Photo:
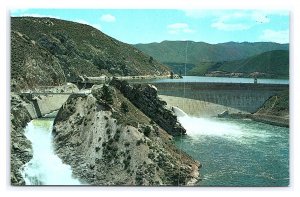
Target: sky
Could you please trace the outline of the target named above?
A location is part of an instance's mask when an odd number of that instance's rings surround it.
[[[166,40],[189,40],[199,42],[206,42],[212,44],[230,42],[266,42],[289,43],[289,12],[284,10],[199,10],[143,9],[48,9],[16,9],[11,11],[11,16],[24,16],[49,17],[67,20],[91,25],[104,33],[121,41],[130,44],[158,42]]]

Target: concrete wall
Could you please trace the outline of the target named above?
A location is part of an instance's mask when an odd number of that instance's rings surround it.
[[[26,97],[30,102],[27,103],[25,107],[26,107],[30,114],[32,118],[38,118],[57,110],[65,103],[69,96],[68,94],[45,94],[38,95],[32,94],[30,92],[26,93],[22,93],[22,95]],[[66,84],[66,85],[54,87],[40,87],[39,89],[35,89],[33,92],[54,93],[70,93],[79,92],[78,88],[73,84]]]
[[[40,96],[40,100],[39,98],[37,101],[39,107],[40,113],[41,111],[42,117],[44,115],[52,112],[59,109],[66,101],[68,99],[69,95],[49,95],[47,96]]]
[[[230,113],[236,113],[243,112],[241,113],[246,113],[248,112],[221,105],[217,104],[199,100],[171,96],[159,95],[159,97],[163,100],[167,102],[169,108],[170,107],[175,106],[180,108],[181,109],[189,115],[197,117],[209,117],[216,116],[226,110]]]
[[[216,113],[228,110],[233,113],[242,112],[254,113],[261,107],[268,98],[283,90],[288,89],[288,85],[275,85],[253,84],[220,84],[216,83],[212,84],[204,83],[159,83],[154,84],[158,89],[158,95],[171,96],[185,98],[184,102],[179,99],[173,99],[165,97],[169,102],[171,104],[179,107],[184,110],[185,109],[193,113],[198,113],[197,110],[203,110],[203,112],[198,112],[202,114],[206,113],[210,116],[211,114],[216,115]]]

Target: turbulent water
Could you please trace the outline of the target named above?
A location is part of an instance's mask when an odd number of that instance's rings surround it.
[[[203,166],[200,171],[203,180],[199,182],[199,185],[208,186],[289,186],[289,129],[256,122],[249,120],[238,120],[210,118],[211,119],[182,116],[178,119],[187,130],[187,136],[175,138],[177,147],[182,149],[193,157],[201,162]]]
[[[54,153],[53,149],[51,132],[52,130],[53,119],[37,119],[30,122],[25,129],[25,136],[31,141],[33,150],[33,157],[24,167],[22,171],[22,175],[25,181],[26,185],[78,185],[81,183],[72,177],[72,171],[70,166],[62,163],[61,159]]]

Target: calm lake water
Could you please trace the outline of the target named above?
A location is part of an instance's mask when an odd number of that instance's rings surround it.
[[[151,79],[137,80],[133,80],[130,82],[145,83],[168,83],[172,82],[176,83],[185,82],[193,82],[198,83],[202,82],[217,83],[254,83],[254,79],[252,78],[238,78],[218,77],[209,77],[191,76],[183,76],[183,78],[181,79]],[[266,84],[289,84],[289,80],[287,79],[259,79],[258,78],[257,83]]]
[[[183,150],[194,158],[200,161],[203,166],[200,170],[201,178],[204,179],[197,184],[201,186],[289,186],[289,129],[256,122],[249,120],[238,120],[210,118],[211,119],[185,116],[178,119],[187,130],[187,136],[175,138],[175,142],[178,148]]]

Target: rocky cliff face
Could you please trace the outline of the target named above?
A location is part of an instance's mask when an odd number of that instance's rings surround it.
[[[73,172],[81,181],[93,185],[185,185],[194,184],[199,178],[198,168],[200,164],[183,152],[177,149],[172,142],[172,137],[160,126],[168,123],[160,124],[153,121],[127,99],[121,91],[113,86],[105,86],[94,87],[91,95],[85,96],[71,96],[60,110],[54,122],[54,128],[53,132],[56,151],[63,161],[72,166]],[[141,94],[149,93],[154,90],[149,86],[138,93]],[[154,99],[155,94],[150,94],[147,99],[143,104]],[[173,125],[167,128],[173,128]]]
[[[171,111],[167,109],[167,103],[159,98],[157,94],[157,88],[154,86],[149,84],[145,85],[140,84],[138,85],[130,85],[124,81],[112,80],[111,83],[113,85],[122,92],[123,95],[129,100],[139,109],[171,135],[178,135],[185,134],[186,130],[178,123],[177,118]]]
[[[20,97],[16,95],[11,95],[11,112],[10,116],[11,126],[10,132],[11,142],[10,149],[11,155],[11,159],[10,163],[11,167],[10,172],[11,170],[11,185],[25,185],[25,183],[20,172],[20,168],[25,164],[31,160],[32,156],[32,150],[31,143],[24,134],[24,128],[31,119],[31,117],[24,105],[24,101]]]

